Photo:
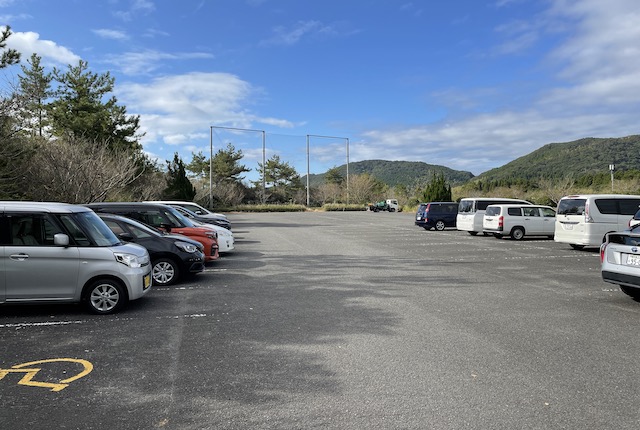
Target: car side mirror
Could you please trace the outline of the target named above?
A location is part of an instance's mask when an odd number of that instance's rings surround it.
[[[127,232],[123,232],[123,233],[118,234],[118,238],[126,242],[133,242],[134,240],[134,239],[133,235]]]
[[[59,233],[54,235],[54,245],[66,247],[69,246],[69,236],[65,234],[61,233]]]

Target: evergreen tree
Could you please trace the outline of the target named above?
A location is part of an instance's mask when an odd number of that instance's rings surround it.
[[[434,174],[431,180],[423,191],[420,199],[424,202],[451,201],[452,197],[451,188],[449,184],[447,184],[443,174]]]
[[[209,159],[200,151],[197,154],[192,152],[192,161],[185,166],[186,170],[190,171],[195,177],[202,179],[208,179],[210,175],[210,166]]]
[[[19,92],[17,95],[18,105],[18,115],[23,127],[30,135],[42,137],[45,129],[49,123],[46,112],[47,102],[52,93],[50,87],[52,79],[52,74],[44,72],[44,68],[41,65],[41,57],[34,53],[27,62],[28,66],[21,66],[23,75],[19,76]]]
[[[19,63],[21,54],[17,50],[13,49],[6,49],[7,44],[6,41],[12,34],[10,26],[6,26],[0,35],[0,49],[3,50],[2,55],[0,58],[0,68],[5,68],[11,65],[17,64]]]
[[[163,200],[179,200],[192,201],[196,194],[196,190],[187,176],[184,164],[176,151],[173,161],[166,160],[168,169],[167,178],[167,186],[163,192]]]
[[[336,184],[341,185],[345,180],[345,179],[342,175],[339,168],[334,166],[335,167],[330,168],[325,174],[324,179],[325,183],[330,184]]]
[[[137,134],[139,127],[139,116],[126,116],[126,108],[117,104],[117,99],[113,96],[104,101],[113,90],[114,80],[108,72],[101,75],[90,72],[86,61],[80,60],[77,66],[68,65],[68,70],[64,73],[54,68],[53,75],[59,85],[55,95],[56,99],[49,106],[54,135],[59,136],[70,134],[83,137],[89,140],[99,142],[107,142],[109,146],[117,150],[128,150],[141,151],[141,146],[137,140],[141,136]]]
[[[286,162],[282,161],[277,154],[267,160],[263,171],[263,164],[258,162],[260,172],[264,172],[268,195],[268,200],[282,203],[291,201],[295,198],[298,191],[304,188],[299,175],[293,166]],[[262,187],[262,181],[254,183],[258,186]]]
[[[213,158],[212,163],[213,178],[215,183],[219,184],[224,183],[240,183],[244,178],[240,174],[251,171],[245,166],[238,163],[243,158],[243,154],[241,150],[236,151],[234,146],[230,142],[225,149],[221,149],[217,151]]]

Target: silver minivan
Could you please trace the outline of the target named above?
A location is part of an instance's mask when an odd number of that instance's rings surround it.
[[[139,245],[122,243],[96,214],[86,207],[61,203],[0,201],[0,303],[60,303],[83,302],[92,313],[108,314],[118,310],[130,300],[138,299],[149,291],[151,284],[151,267],[148,251]]]

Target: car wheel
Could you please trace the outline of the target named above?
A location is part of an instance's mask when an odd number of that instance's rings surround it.
[[[437,221],[435,225],[435,229],[438,231],[443,231],[445,229],[445,225],[444,221],[440,220],[438,221]]]
[[[519,227],[514,227],[516,228],[513,228],[510,235],[512,239],[516,240],[520,240],[523,238],[525,233],[523,228]]]
[[[634,288],[620,285],[619,288],[620,286],[621,291],[631,297],[636,301],[640,301],[640,288]]]
[[[493,233],[493,236],[498,239],[500,239],[504,236],[501,234],[497,233]]]
[[[161,258],[153,262],[152,272],[152,276],[154,285],[165,286],[175,283],[179,276],[179,269],[176,263],[172,259],[166,258]]]
[[[111,279],[100,279],[95,281],[88,287],[85,300],[88,308],[92,313],[99,314],[109,314],[114,312],[123,306],[128,300],[125,290],[119,282]]]
[[[581,250],[585,247],[584,245],[570,244],[571,248],[575,249],[576,250]]]
[[[473,236],[475,236],[479,233],[474,231],[473,231],[469,231],[468,233]]]

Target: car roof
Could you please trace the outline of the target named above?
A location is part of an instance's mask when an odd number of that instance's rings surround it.
[[[42,212],[57,213],[77,213],[91,211],[86,207],[81,205],[77,205],[59,202],[45,202],[23,201],[0,201],[0,209],[10,210],[30,211],[29,210]]]

